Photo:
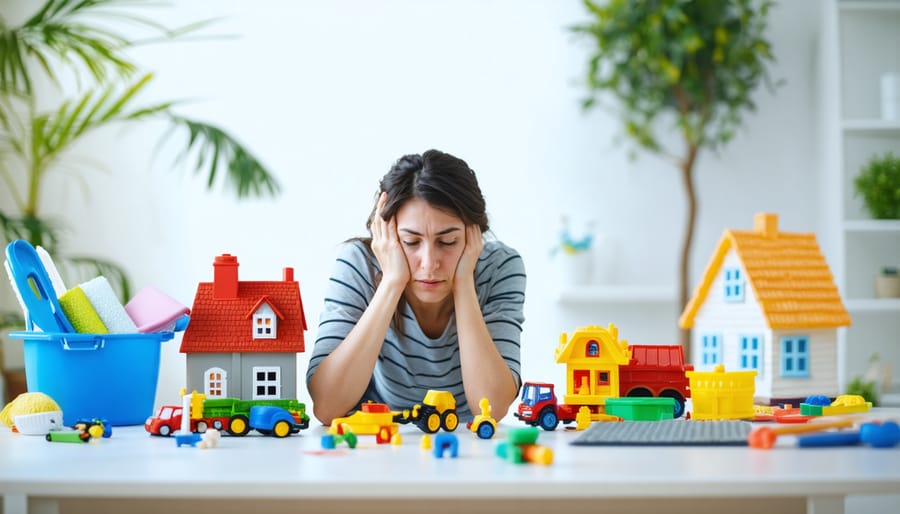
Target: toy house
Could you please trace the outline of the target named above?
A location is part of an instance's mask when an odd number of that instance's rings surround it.
[[[619,368],[628,364],[632,356],[627,341],[618,339],[618,329],[611,323],[606,331],[599,327],[585,327],[576,331],[570,338],[564,332],[560,337],[560,341],[555,351],[556,363],[566,363],[566,394],[562,401],[566,404],[583,405],[603,405],[607,397],[619,397],[620,379]]]
[[[814,234],[780,232],[776,214],[760,213],[755,216],[753,230],[725,230],[700,281],[679,320],[680,327],[693,329],[691,337],[693,364],[699,370],[710,371],[720,364],[731,370],[756,371],[755,388],[757,399],[773,403],[801,399],[813,394],[838,395],[838,362],[837,329],[852,323]]]
[[[298,282],[294,280],[292,268],[284,268],[282,281],[239,281],[238,276],[238,262],[236,256],[225,254],[215,257],[213,282],[198,283],[189,324],[183,335],[180,351],[186,354],[186,386],[188,391],[195,390],[203,393],[209,398],[231,397],[247,400],[297,398],[297,373],[296,354],[304,351],[304,333],[307,328]]]

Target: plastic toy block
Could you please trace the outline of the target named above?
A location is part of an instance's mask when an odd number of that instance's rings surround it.
[[[856,395],[841,395],[829,404],[813,403],[806,402],[800,404],[800,414],[808,416],[821,416],[846,414],[866,412],[870,410],[872,406],[871,402],[866,402],[862,396]]]
[[[644,398],[634,397],[627,398],[610,398],[606,400],[605,407],[607,414],[617,416],[624,420],[641,421],[656,421],[674,418],[675,399],[666,397],[654,398],[648,397]]]
[[[685,373],[689,380],[692,397],[692,420],[703,420],[754,419],[754,399],[756,371],[738,371],[726,372],[723,365],[719,364],[715,366],[714,370],[706,372],[694,371],[689,371]]]
[[[458,458],[458,439],[455,434],[443,433],[435,435],[433,453],[435,458],[443,458],[445,451],[449,451],[451,458]]]
[[[421,439],[420,444],[421,449],[425,450],[429,450],[432,449],[432,442],[431,438],[428,434],[424,434]]]
[[[349,448],[354,449],[357,445],[358,440],[355,434],[351,431],[345,431],[343,435],[329,434],[323,435],[321,439],[321,446],[325,449],[335,449],[338,444],[346,443]]]
[[[706,446],[722,445],[739,446],[747,445],[747,439],[752,427],[749,422],[733,420],[696,421],[691,420],[665,420],[656,422],[634,421],[624,421],[617,423],[608,423],[594,424],[572,441],[572,445],[592,446],[597,445],[665,446],[681,445]]]
[[[536,444],[539,433],[538,428],[534,427],[511,430],[505,442],[500,443],[496,448],[496,452],[497,456],[514,463],[533,463],[545,465],[553,464],[553,452],[550,448]]]
[[[195,447],[202,439],[202,435],[198,433],[189,433],[183,434],[179,433],[174,435],[174,440],[177,447],[186,446]]]

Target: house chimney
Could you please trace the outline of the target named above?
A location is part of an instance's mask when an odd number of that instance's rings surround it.
[[[216,257],[213,264],[214,268],[213,297],[216,299],[233,299],[238,297],[238,268],[239,264],[236,256],[228,254],[223,254]]]
[[[286,267],[284,268],[283,269],[283,281],[286,282],[294,282],[294,269],[291,267]]]
[[[778,215],[773,213],[757,213],[754,217],[754,231],[767,238],[773,238],[777,236],[778,230]]]

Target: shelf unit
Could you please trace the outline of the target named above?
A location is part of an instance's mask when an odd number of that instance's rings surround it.
[[[674,287],[633,285],[629,286],[623,285],[591,285],[589,286],[567,286],[560,289],[558,299],[559,303],[607,303],[611,302],[622,303],[675,303],[676,296]]]
[[[900,309],[900,299],[875,299],[873,279],[883,266],[900,266],[900,220],[872,220],[854,191],[853,180],[861,168],[871,157],[891,151],[900,156],[900,121],[881,119],[881,75],[900,70],[900,4],[898,0],[869,1],[831,0],[824,7],[819,62],[819,111],[822,116],[820,140],[822,144],[819,166],[823,173],[820,234],[836,280],[852,318],[852,326],[839,331],[840,387],[866,371],[870,357],[874,353],[894,367],[895,382],[900,379]]]

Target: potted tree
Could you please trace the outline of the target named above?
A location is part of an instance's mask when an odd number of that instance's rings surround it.
[[[882,156],[875,155],[862,167],[859,174],[854,180],[855,193],[862,197],[865,208],[874,219],[900,219],[900,161],[892,152],[888,152]]]
[[[689,266],[698,202],[693,172],[702,150],[716,150],[733,138],[742,121],[742,114],[755,109],[752,94],[762,81],[769,81],[767,65],[773,58],[770,44],[765,36],[768,12],[772,2],[768,0],[656,0],[645,2],[614,0],[603,2],[583,0],[591,21],[572,27],[574,32],[592,43],[586,81],[589,97],[582,103],[585,109],[596,107],[599,94],[604,93],[615,99],[627,137],[640,148],[673,162],[682,178],[687,208],[678,275],[679,309],[683,310],[688,300]],[[673,128],[683,143],[679,150],[666,149],[658,132]],[[683,330],[678,338],[690,360],[689,332]],[[663,130],[661,120],[670,122]]]
[[[194,169],[207,174],[209,189],[223,180],[239,198],[279,194],[279,183],[255,155],[228,132],[212,124],[178,115],[173,102],[140,105],[138,98],[153,80],[153,74],[143,69],[129,57],[129,50],[143,43],[175,39],[207,26],[206,20],[172,31],[139,12],[134,3],[123,0],[45,0],[30,17],[13,27],[0,15],[0,176],[8,197],[0,207],[0,231],[5,245],[20,238],[44,247],[69,277],[105,275],[124,300],[131,295],[126,271],[111,259],[65,253],[65,224],[45,217],[41,197],[49,183],[64,170],[71,172],[72,159],[65,159],[77,142],[87,135],[120,124],[131,124],[160,118],[185,136],[181,155],[195,158]],[[0,329],[23,325],[21,314],[0,310]],[[21,382],[22,370],[7,371],[0,346],[0,366],[9,384]],[[52,96],[64,98],[49,109],[42,107],[53,103],[40,95],[48,90],[37,85],[46,83],[56,86]],[[69,74],[77,78],[75,86],[62,87]]]

